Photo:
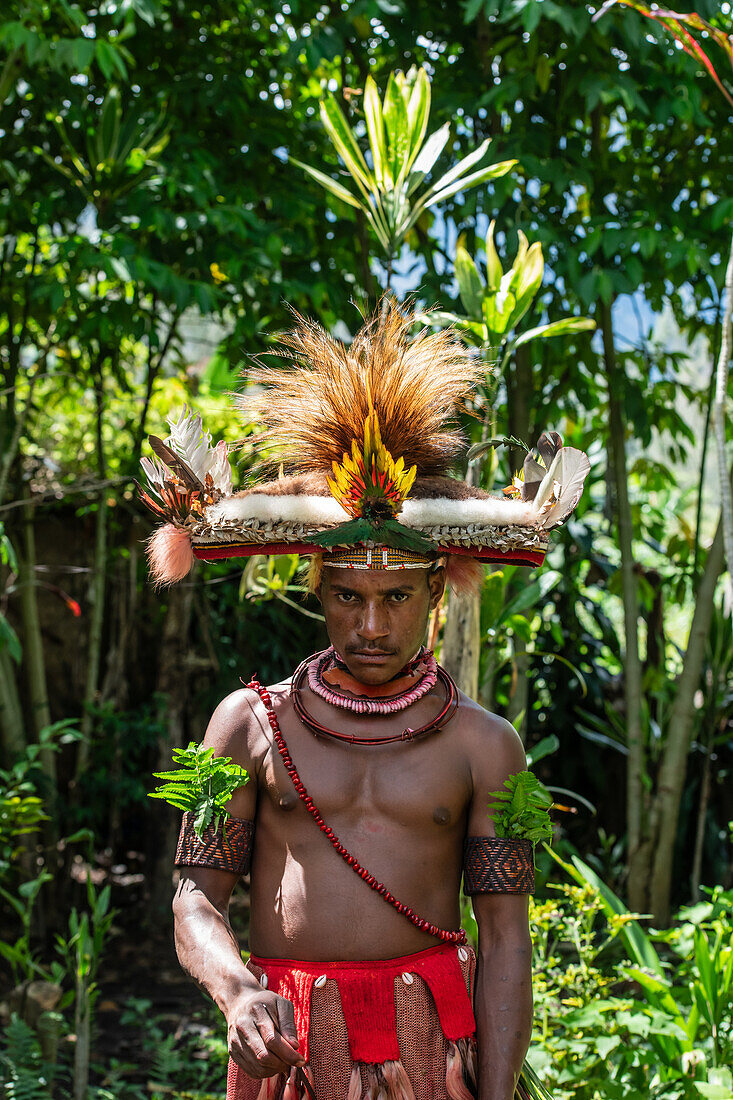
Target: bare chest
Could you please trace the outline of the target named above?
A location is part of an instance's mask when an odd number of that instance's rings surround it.
[[[463,821],[471,796],[470,770],[461,750],[455,723],[420,741],[381,745],[344,744],[315,736],[301,724],[288,706],[280,710],[279,724],[294,766],[304,786],[326,821],[372,821],[377,825],[391,823],[418,830],[456,826]],[[275,813],[288,815],[301,808],[301,799],[275,745],[260,771],[260,793]],[[369,722],[364,722],[361,731],[364,736],[370,736]]]

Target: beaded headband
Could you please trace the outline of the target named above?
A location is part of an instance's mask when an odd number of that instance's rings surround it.
[[[444,562],[444,558],[428,557],[415,552],[401,550],[386,546],[374,547],[357,546],[353,548],[335,550],[323,555],[323,565],[333,568],[355,570],[400,570],[418,568],[433,569]]]

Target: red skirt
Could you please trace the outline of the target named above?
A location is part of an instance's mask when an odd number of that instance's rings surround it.
[[[402,958],[364,962],[316,963],[251,957],[247,966],[260,982],[265,974],[268,989],[293,1001],[300,1046],[318,1100],[469,1100],[476,1095],[475,1022],[472,1005],[475,957],[470,948],[441,945]],[[261,1080],[251,1078],[230,1059],[226,1100],[307,1100],[307,1093],[296,1085],[295,1072]]]

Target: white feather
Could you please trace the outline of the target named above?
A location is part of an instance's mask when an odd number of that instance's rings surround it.
[[[144,457],[140,460],[142,468],[148,482],[151,486],[162,485],[169,475],[166,467],[155,455],[150,458]]]
[[[202,483],[207,474],[211,475],[214,485],[225,495],[230,495],[232,488],[231,468],[228,461],[226,443],[222,441],[213,447],[210,433],[204,430],[201,417],[192,413],[185,405],[177,420],[167,418],[170,434],[166,442],[189,467]]]
[[[584,482],[590,469],[590,461],[585,453],[575,448],[563,447],[558,453],[541,485],[534,503],[542,511],[541,524],[543,529],[548,530],[562,522],[573,510],[577,504],[582,493]],[[554,490],[557,499],[547,507]]]

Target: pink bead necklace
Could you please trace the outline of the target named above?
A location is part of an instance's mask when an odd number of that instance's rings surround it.
[[[405,670],[408,674],[421,670],[421,677],[409,688],[390,697],[378,698],[360,698],[345,694],[325,682],[324,673],[338,667],[339,659],[332,645],[313,659],[308,667],[308,683],[311,690],[330,704],[363,715],[388,715],[400,712],[424,697],[437,683],[437,663],[433,654],[422,649]]]

